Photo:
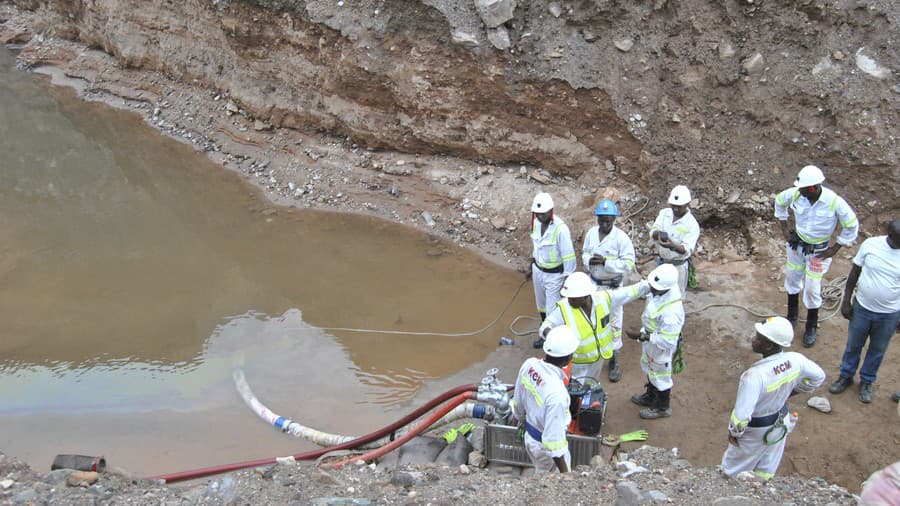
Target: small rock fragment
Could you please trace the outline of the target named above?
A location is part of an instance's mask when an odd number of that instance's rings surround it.
[[[551,184],[552,180],[549,178],[541,174],[537,170],[533,170],[529,175],[532,179],[542,184],[547,185]]]
[[[617,466],[618,471],[620,472],[623,478],[627,478],[632,475],[641,473],[650,472],[647,468],[638,465],[633,462],[625,460],[627,461],[621,461]]]
[[[663,493],[657,490],[651,490],[646,495],[647,499],[653,502],[668,502],[669,498]]]
[[[454,30],[451,35],[451,39],[453,43],[458,44],[469,47],[475,47],[479,45],[478,39],[475,35],[465,32],[461,30]]]
[[[501,26],[494,29],[487,30],[487,38],[496,49],[503,50],[509,49],[511,46],[511,42],[508,31],[503,27]]]
[[[761,72],[764,68],[765,62],[763,57],[761,53],[756,53],[744,60],[742,64],[742,69],[745,73],[750,75],[755,74]]]
[[[735,54],[735,50],[733,46],[730,42],[722,42],[718,44],[718,56],[721,60],[732,58]]]
[[[618,39],[613,42],[615,47],[623,52],[628,52],[633,48],[634,44],[633,39],[629,38],[622,39]]]
[[[815,396],[810,398],[807,402],[808,406],[813,408],[824,413],[830,413],[831,409],[830,402],[824,397]]]
[[[87,487],[95,483],[99,477],[99,473],[92,471],[76,471],[71,473],[67,479],[67,485],[74,487]]]
[[[488,463],[486,456],[480,452],[476,451],[469,452],[468,460],[468,464],[475,467],[482,468],[486,467]]]
[[[716,499],[712,502],[712,506],[755,506],[759,504],[758,502],[750,498],[742,496],[730,496],[726,497],[721,497]]]
[[[555,18],[559,18],[562,13],[562,9],[560,5],[558,3],[554,2],[548,6],[548,10]]]
[[[643,498],[640,489],[637,484],[631,481],[621,481],[616,484],[617,499],[615,504],[620,505],[636,505],[641,503]]]

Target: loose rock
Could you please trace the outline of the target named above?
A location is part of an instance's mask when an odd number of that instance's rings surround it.
[[[827,398],[816,396],[810,398],[807,402],[808,406],[813,408],[824,413],[830,413],[832,409],[829,401]]]

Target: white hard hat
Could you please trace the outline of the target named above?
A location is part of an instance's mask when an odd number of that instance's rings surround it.
[[[794,329],[792,324],[784,317],[777,316],[768,318],[764,323],[756,323],[755,326],[756,331],[771,341],[783,347],[790,347],[794,337]]]
[[[690,191],[686,186],[682,185],[678,185],[672,190],[668,199],[668,203],[674,205],[684,205],[689,203],[692,199]]]
[[[580,344],[580,340],[572,329],[566,325],[562,325],[553,328],[549,331],[543,345],[543,350],[545,354],[551,357],[565,357],[573,354]]]
[[[554,205],[552,198],[548,193],[541,192],[534,197],[533,202],[531,207],[531,211],[537,213],[542,213],[547,212],[553,209]]]
[[[811,165],[807,165],[800,170],[797,178],[794,183],[794,187],[806,187],[820,184],[825,181],[825,177],[822,171],[817,166]]]
[[[668,290],[677,285],[678,283],[678,269],[673,265],[664,263],[650,272],[647,279],[651,287],[658,290]]]
[[[575,272],[567,277],[561,289],[560,294],[564,297],[582,297],[590,295],[596,291],[596,288],[588,275],[583,272]]]

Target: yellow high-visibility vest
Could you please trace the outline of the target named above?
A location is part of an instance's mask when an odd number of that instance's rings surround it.
[[[581,341],[573,356],[573,362],[579,364],[586,364],[595,362],[601,358],[610,359],[613,355],[612,330],[609,325],[610,317],[610,297],[605,291],[600,291],[591,296],[594,319],[597,323],[596,328],[592,326],[588,318],[580,311],[575,311],[566,298],[557,302],[566,325],[576,330]],[[599,301],[595,298],[599,297]]]

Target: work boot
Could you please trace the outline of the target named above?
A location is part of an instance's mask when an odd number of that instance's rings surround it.
[[[608,369],[608,377],[609,381],[614,383],[619,381],[621,378],[621,369],[618,360],[618,352],[614,350],[612,358],[609,360]]]
[[[872,383],[867,381],[861,381],[860,386],[859,400],[862,402],[867,404],[872,402],[873,393],[872,388]]]
[[[814,309],[808,309],[806,325],[803,340],[803,345],[808,348],[813,346],[816,343],[817,335],[818,308]]]
[[[670,407],[670,399],[671,389],[663,391],[657,391],[657,401],[654,406],[646,408],[640,411],[639,416],[643,419],[653,419],[669,417],[673,414]]]
[[[640,406],[649,407],[656,406],[658,390],[649,382],[645,385],[646,391],[642,394],[636,394],[631,397],[632,402]]]
[[[795,327],[798,320],[799,306],[799,293],[797,294],[788,294],[788,307],[786,319],[790,322],[793,327]]]
[[[895,392],[892,396],[892,400],[895,402],[900,402],[900,392]]]
[[[535,339],[533,343],[533,347],[537,349],[541,349],[545,341],[546,340],[542,337],[538,337],[540,338]]]
[[[854,383],[853,378],[843,376],[839,376],[839,378],[832,383],[829,388],[829,392],[833,394],[839,394],[843,392],[850,386]]]

